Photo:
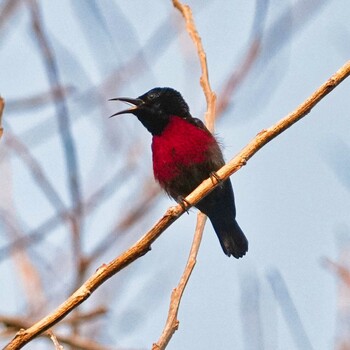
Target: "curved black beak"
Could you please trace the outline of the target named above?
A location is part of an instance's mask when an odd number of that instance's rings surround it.
[[[133,111],[137,110],[140,105],[144,103],[141,99],[135,98],[137,99],[132,98],[121,97],[117,98],[113,98],[108,100],[111,101],[121,101],[133,105],[129,108],[116,113],[109,117],[110,118],[118,115],[130,113],[133,113]]]

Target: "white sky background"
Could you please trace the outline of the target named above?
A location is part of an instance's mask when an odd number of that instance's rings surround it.
[[[284,279],[314,350],[333,349],[336,335],[337,284],[333,275],[321,265],[322,257],[337,259],[339,235],[348,235],[350,206],[348,170],[350,82],[345,81],[313,109],[308,116],[266,146],[232,177],[236,198],[237,218],[249,241],[249,252],[242,260],[228,259],[223,253],[211,225],[207,223],[197,265],[185,293],[179,315],[180,327],[167,349],[297,349],[266,276],[276,268]],[[118,1],[119,10],[126,16],[110,23],[111,38],[100,41],[108,35],[97,28],[98,18],[89,16],[89,1],[40,2],[44,22],[56,54],[61,75],[65,84],[73,86],[78,94],[106,80],[113,70],[129,60],[139,46],[144,47],[158,26],[168,18],[169,29],[164,29],[164,46],[146,51],[145,56],[148,65],[144,72],[131,75],[127,70],[118,82],[115,78],[99,99],[86,95],[68,100],[78,153],[83,195],[90,195],[96,186],[110,177],[126,160],[122,156],[133,142],[137,145],[136,172],[94,216],[89,216],[85,223],[84,249],[89,252],[98,240],[100,232],[110,229],[116,217],[120,217],[145,190],[141,176],[151,177],[150,137],[136,119],[127,115],[112,119],[106,118],[124,106],[113,102],[107,104],[103,101],[118,96],[135,97],[156,86],[170,86],[182,92],[194,116],[202,117],[206,102],[199,84],[199,60],[185,30],[179,35],[174,31],[185,25],[169,1]],[[280,15],[297,2],[270,0],[264,28],[261,57],[234,96],[231,106],[216,124],[216,133],[223,144],[226,159],[230,159],[262,129],[270,126],[293,110],[349,59],[350,8],[347,0],[331,1],[310,1],[318,10],[304,9],[307,20],[300,26],[301,13],[292,13],[275,34],[270,29]],[[196,220],[195,209],[188,215],[184,215],[163,234],[147,255],[108,282],[87,303],[86,308],[103,297],[115,308],[108,316],[109,325],[97,339],[121,347],[148,348],[158,339],[165,321],[171,292],[178,281],[187,257]],[[202,2],[189,1],[206,51],[212,87],[218,93],[230,73],[238,67],[249,45],[256,2],[212,0],[203,7]],[[24,8],[0,33],[0,93],[6,100],[13,101],[49,90],[46,75],[31,32],[28,16]],[[26,144],[41,163],[66,204],[70,203],[63,158],[52,107],[40,108],[31,112],[15,111],[11,104],[4,119],[13,132]],[[13,205],[26,228],[35,228],[54,212],[33,183],[32,179],[18,158],[12,157],[10,174],[0,173],[0,187],[10,186],[14,196]],[[42,246],[31,251],[38,266],[43,259],[54,272],[54,277],[45,271],[47,296],[58,298],[47,309],[52,309],[66,297],[73,277],[68,273],[70,266],[70,239],[64,227],[59,227]],[[24,296],[15,277],[16,269],[10,260],[0,260],[0,313],[19,314],[26,312]],[[165,211],[172,202],[164,194],[143,222],[129,231],[129,238],[107,252],[91,268],[91,273],[101,264],[110,260],[142,235]],[[258,345],[245,336],[244,314],[251,304],[261,319],[263,342]],[[249,293],[255,284],[260,298],[256,309]],[[104,18],[108,22],[109,1],[100,1]],[[112,145],[104,141],[106,128],[113,132]],[[8,235],[0,232],[1,247],[9,243]],[[83,23],[90,27],[90,42],[84,37]],[[49,277],[57,279],[51,289]]]

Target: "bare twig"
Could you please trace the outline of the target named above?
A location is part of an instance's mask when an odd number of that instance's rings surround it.
[[[71,216],[71,227],[74,255],[76,260],[78,281],[82,279],[80,271],[82,258],[81,253],[81,239],[80,235],[81,229],[81,205],[80,182],[77,157],[74,139],[72,134],[68,109],[63,92],[55,56],[48,39],[36,0],[33,0],[28,3],[30,7],[33,30],[35,34],[47,73],[54,99],[54,103],[59,130],[60,135],[64,151],[65,158],[68,176],[68,181],[74,215]]]
[[[194,268],[196,261],[207,217],[203,213],[199,213],[197,217],[197,223],[193,241],[188,260],[178,286],[173,290],[170,303],[167,320],[162,333],[157,343],[153,344],[152,350],[161,350],[165,349],[175,331],[178,329],[179,322],[177,316],[182,296],[190,276]],[[173,0],[173,4],[182,14],[186,22],[186,28],[196,47],[199,58],[202,74],[200,78],[200,82],[206,98],[207,106],[207,110],[205,116],[206,125],[212,133],[214,129],[215,115],[216,95],[211,89],[210,84],[206,56],[201,40],[195,25],[191,9],[188,5],[183,5],[177,0]]]
[[[215,106],[216,96],[214,92],[212,92],[209,81],[209,76],[207,64],[206,55],[202,45],[201,39],[196,29],[193,19],[192,12],[189,6],[181,4],[179,0],[173,0],[173,5],[180,11],[186,22],[186,28],[196,46],[198,55],[200,60],[202,74],[200,78],[200,82],[204,92],[206,98],[207,106],[207,111],[205,117],[209,130],[213,131],[214,127],[215,115]]]
[[[136,243],[118,257],[107,264],[101,266],[84,284],[53,312],[39,321],[30,328],[18,332],[14,339],[4,348],[7,350],[20,349],[31,340],[57,323],[88,298],[99,286],[118,272],[140,257],[147,253],[150,249],[151,245],[177,218],[183,214],[184,210],[180,205],[168,209],[162,218]],[[266,144],[308,114],[314,106],[350,75],[350,60],[323,84],[305,101],[291,113],[271,127],[262,131],[250,142],[227,164],[217,171],[218,175],[223,181],[246,164],[248,160]],[[213,183],[210,178],[206,180],[184,199],[193,206],[219,184]]]
[[[69,86],[56,87],[52,88],[56,91],[49,91],[43,92],[30,96],[26,97],[7,100],[7,109],[8,113],[15,112],[12,117],[20,116],[24,115],[20,112],[27,112],[31,110],[43,108],[52,103],[52,99],[63,98],[67,98],[73,95],[75,91],[74,87],[69,85]],[[60,93],[57,91],[60,90]]]
[[[177,316],[181,299],[185,288],[190,277],[197,260],[197,256],[202,237],[203,232],[207,216],[202,213],[199,213],[198,216],[197,224],[189,256],[184,272],[181,277],[180,281],[177,287],[172,292],[169,310],[167,319],[166,324],[163,330],[162,334],[157,342],[152,346],[152,350],[161,350],[165,349],[175,331],[178,329],[179,323]]]
[[[57,338],[54,333],[50,330],[46,333],[48,333],[48,335],[52,341],[54,345],[56,350],[64,350],[64,347],[61,345],[60,344]]]

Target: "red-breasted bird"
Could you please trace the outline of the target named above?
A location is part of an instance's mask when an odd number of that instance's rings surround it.
[[[201,120],[192,117],[187,104],[179,92],[171,88],[155,88],[136,98],[127,98],[123,97],[110,99],[130,103],[132,107],[114,114],[112,116],[129,113],[135,115],[144,126],[153,136],[152,143],[153,165],[154,177],[168,194],[179,202],[190,193],[203,181],[211,176],[225,164],[221,150],[215,138],[205,126]],[[248,251],[248,241],[235,219],[236,213],[233,190],[230,179],[226,179],[204,198],[195,205],[200,210],[208,216],[218,237],[224,253],[228,256],[232,255],[236,258],[242,257]]]

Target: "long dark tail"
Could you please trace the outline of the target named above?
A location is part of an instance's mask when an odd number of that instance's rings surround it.
[[[225,254],[229,256],[233,255],[236,259],[244,256],[248,250],[248,242],[244,234],[235,219],[236,214],[233,191],[230,180],[226,180],[222,185],[218,187],[206,197],[197,204],[196,207],[208,216],[219,239],[222,248]]]
[[[222,248],[224,252],[228,257],[232,255],[236,258],[240,258],[244,256],[248,250],[248,242],[243,232],[234,218],[228,218],[232,220],[227,220],[222,216],[212,215],[208,218],[210,218],[214,229],[219,239]]]

